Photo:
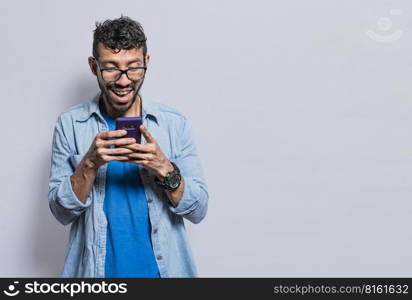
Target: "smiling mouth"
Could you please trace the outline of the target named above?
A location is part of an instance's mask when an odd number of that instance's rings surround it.
[[[123,91],[118,91],[111,89],[112,92],[116,95],[120,97],[123,97],[131,93],[132,91],[133,90]]]
[[[116,103],[120,105],[120,104],[124,105],[130,102],[132,97],[131,95],[132,95],[134,91],[133,89],[127,90],[123,90],[109,89],[109,94],[110,92],[111,97]]]

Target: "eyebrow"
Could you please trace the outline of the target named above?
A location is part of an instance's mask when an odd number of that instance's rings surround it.
[[[108,60],[106,61],[102,61],[102,64],[112,64],[118,66],[117,62],[116,61]],[[138,58],[139,59],[132,60],[128,62],[127,61],[127,65],[129,65],[133,63],[140,62],[142,62],[142,60]]]

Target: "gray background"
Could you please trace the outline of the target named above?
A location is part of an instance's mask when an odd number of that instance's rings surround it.
[[[49,211],[47,199],[52,133],[58,114],[70,106],[86,101],[97,92],[98,86],[86,63],[91,51],[94,22],[117,17],[122,13],[141,21],[148,36],[148,48],[152,58],[143,89],[143,96],[178,108],[191,120],[211,196],[207,218],[198,225],[185,222],[201,277],[341,276],[412,276],[412,190],[411,179],[412,145],[411,133],[412,93],[412,5],[410,1],[307,0],[293,1],[51,1],[0,1],[1,113],[2,146],[0,152],[1,175],[0,228],[0,276],[58,276],[63,263],[69,228],[58,223]],[[401,36],[386,43],[368,37],[368,29],[385,40],[400,31]]]

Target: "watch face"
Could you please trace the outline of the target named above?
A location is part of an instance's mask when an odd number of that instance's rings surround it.
[[[175,174],[177,175],[172,176],[169,180],[168,182],[170,187],[172,188],[176,188],[179,184],[180,183],[180,179],[179,175]]]
[[[164,187],[170,190],[176,190],[180,184],[181,180],[180,170],[178,168],[173,162],[171,162],[174,168],[174,170],[167,175],[164,180]]]

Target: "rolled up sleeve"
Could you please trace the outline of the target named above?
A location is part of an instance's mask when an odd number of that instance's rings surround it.
[[[185,184],[182,197],[177,206],[175,208],[169,201],[168,204],[170,210],[175,214],[179,215],[196,224],[203,220],[207,212],[209,195],[207,185],[205,181],[204,174],[192,133],[192,127],[186,117],[181,117],[183,118],[181,130],[178,135],[180,138],[180,150],[175,160],[176,165],[178,166],[184,179]]]
[[[91,205],[91,196],[88,197],[85,203],[80,201],[75,194],[72,188],[70,177],[74,172],[74,167],[70,162],[70,158],[73,154],[69,146],[63,129],[61,117],[59,117],[55,126],[53,137],[52,149],[51,166],[49,181],[49,189],[48,196],[49,206],[52,213],[59,222],[64,225],[70,224]]]

